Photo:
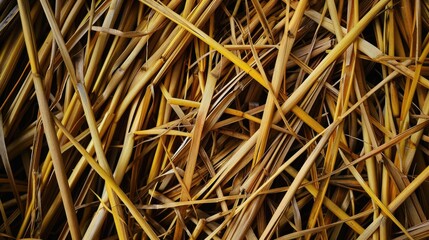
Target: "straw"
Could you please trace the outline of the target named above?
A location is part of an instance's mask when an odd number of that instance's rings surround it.
[[[423,239],[427,237],[429,200],[427,196],[429,141],[428,127],[429,101],[429,4],[424,1],[365,0],[361,1],[222,0],[58,1],[20,1],[0,1],[0,238],[69,239],[376,239]]]

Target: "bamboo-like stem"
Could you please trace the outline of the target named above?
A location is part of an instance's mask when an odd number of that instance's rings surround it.
[[[24,36],[31,65],[32,73],[32,77],[41,113],[44,129],[51,154],[56,176],[62,197],[66,214],[68,220],[72,238],[76,239],[80,239],[81,235],[73,202],[65,171],[65,169],[58,141],[56,135],[53,121],[50,113],[41,78],[39,74],[40,68],[36,52],[34,40],[34,36],[28,10],[28,3],[22,1],[18,1],[20,11],[21,21],[23,26]]]

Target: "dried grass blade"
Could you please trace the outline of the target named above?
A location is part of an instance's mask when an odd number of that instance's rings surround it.
[[[372,213],[372,210],[369,210],[362,212],[352,216],[346,219],[342,220],[323,226],[299,231],[282,236],[278,238],[275,239],[278,240],[282,240],[293,239],[297,238],[302,237],[308,234],[312,234],[328,229],[340,224],[346,223],[349,221],[364,217]]]
[[[382,202],[377,196],[371,188],[365,181],[353,165],[350,165],[350,160],[349,162],[345,156],[344,156],[342,152],[339,153],[342,154],[343,159],[348,166],[350,166],[349,169],[352,173],[355,178],[363,188],[368,194],[371,199],[378,205],[385,215],[391,219],[404,233],[409,239],[413,239],[412,237],[405,228]]]
[[[338,125],[340,121],[337,121],[325,129],[324,133],[319,142],[313,151],[307,159],[295,178],[291,184],[289,189],[286,193],[279,205],[277,209],[270,220],[265,230],[262,234],[260,239],[270,239],[273,233],[274,228],[277,226],[279,218],[289,205],[296,191],[301,184],[320,152],[324,147],[324,146],[330,137],[331,134]]]
[[[313,71],[305,80],[293,93],[285,102],[282,107],[283,112],[287,112],[291,110],[299,101],[306,93],[322,74],[346,49],[350,44],[356,40],[359,35],[370,22],[378,13],[389,1],[387,0],[381,0],[359,21],[351,31],[347,33],[344,37],[329,53],[319,64]]]
[[[280,43],[279,50],[275,64],[273,77],[272,82],[272,86],[273,94],[269,94],[267,99],[260,129],[260,135],[257,142],[255,152],[254,160],[253,165],[257,164],[260,160],[265,151],[266,145],[268,144],[268,140],[269,132],[273,118],[274,110],[274,99],[278,96],[283,79],[285,66],[288,61],[289,56],[302,18],[303,17],[305,8],[307,7],[308,1],[304,0],[298,3],[298,6],[289,24],[285,25],[285,33]]]
[[[103,149],[96,123],[87,92],[82,82],[78,80],[77,73],[79,73],[82,77],[83,73],[82,65],[80,65],[79,72],[77,72],[74,67],[70,56],[58,26],[51,8],[48,2],[42,0],[41,3],[49,23],[53,31],[53,35],[59,47],[62,56],[63,56],[65,64],[70,75],[71,80],[81,99],[82,106],[84,110],[87,121],[94,144],[95,150],[99,161],[104,170],[111,174],[112,174]],[[120,239],[127,239],[127,232],[122,220],[123,216],[122,210],[116,197],[110,189],[110,187],[106,187],[109,194],[109,199],[113,210],[115,223],[118,233]]]
[[[219,52],[240,68],[251,76],[259,83],[264,87],[268,89],[268,86],[259,73],[242,60],[235,55],[202,31],[170,9],[156,2],[152,1],[144,0],[140,0],[140,1],[162,14],[182,27],[207,44],[213,49]]]
[[[101,177],[105,180],[107,185],[114,191],[130,212],[143,229],[150,239],[159,239],[152,228],[142,216],[134,204],[116,183],[112,176],[103,169],[92,157],[85,149],[84,147],[80,145],[62,124],[60,121],[55,118],[55,122],[58,127],[64,134],[73,144],[78,151],[82,154],[85,159],[97,173]]]

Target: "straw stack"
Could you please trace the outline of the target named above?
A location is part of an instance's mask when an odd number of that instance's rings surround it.
[[[429,2],[416,0],[329,0],[323,1],[293,0],[191,0],[187,1],[169,0],[29,1],[0,1],[0,182],[0,238],[71,239],[421,239],[429,237],[429,200],[427,196],[429,171]]]

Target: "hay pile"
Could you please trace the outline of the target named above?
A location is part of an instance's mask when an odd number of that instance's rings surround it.
[[[0,238],[87,239],[274,239],[400,239],[429,237],[428,165],[429,153],[429,68],[427,56],[429,52],[429,5],[428,1],[352,0],[348,1],[268,0],[131,1],[115,0],[85,1],[0,1],[0,169]]]

